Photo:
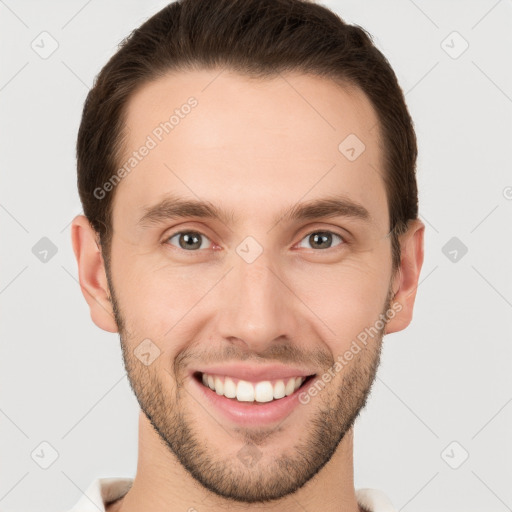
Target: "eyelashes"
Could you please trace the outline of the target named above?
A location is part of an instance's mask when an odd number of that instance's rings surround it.
[[[192,253],[201,252],[208,248],[208,244],[204,245],[205,240],[210,241],[209,237],[198,231],[192,230],[182,230],[171,234],[165,238],[164,243],[170,245],[174,248],[180,251]],[[329,242],[335,243],[336,239],[340,240],[339,244],[325,248],[316,248],[312,246],[306,248],[316,252],[327,251],[348,243],[344,236],[336,232],[329,230],[316,229],[305,234],[300,241],[299,244],[305,241],[310,244],[329,244]],[[171,240],[176,239],[178,245],[173,244]]]
[[[313,235],[321,234],[322,235],[319,239],[322,244],[330,235],[332,238],[336,237],[340,239],[341,243],[337,245],[342,245],[346,243],[344,237],[339,234],[332,231],[326,230],[316,230],[309,233],[302,238],[301,242],[306,239],[310,240]],[[318,249],[323,251],[331,249],[333,247],[329,247],[326,249],[324,248]],[[315,243],[319,243],[316,240]],[[336,247],[338,246],[333,246]]]

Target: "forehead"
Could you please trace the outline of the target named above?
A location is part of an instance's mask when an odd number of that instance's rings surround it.
[[[362,91],[353,87],[343,87],[326,78],[296,73],[281,74],[269,79],[254,79],[226,70],[201,70],[172,73],[144,85],[131,98],[126,109],[123,165],[144,146],[152,148],[142,158],[138,154],[136,163],[117,187],[114,202],[129,216],[159,200],[166,193],[226,204],[232,209],[243,208],[250,213],[252,207],[264,217],[265,211],[281,209],[284,197],[291,203],[337,192],[349,195],[353,200],[367,204],[369,209],[386,206],[378,122],[374,109]]]

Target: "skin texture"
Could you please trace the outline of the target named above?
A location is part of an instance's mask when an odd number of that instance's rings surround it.
[[[382,155],[376,114],[363,93],[320,77],[291,73],[271,79],[255,80],[224,70],[202,70],[170,74],[140,88],[130,101],[127,116],[126,158],[144,143],[155,128],[193,95],[199,104],[116,186],[113,207],[113,233],[110,269],[106,269],[95,234],[84,216],[75,217],[72,229],[73,246],[78,263],[80,283],[94,322],[104,330],[120,333],[128,378],[140,404],[138,469],[135,481],[127,495],[107,509],[125,512],[167,510],[237,510],[296,511],[299,503],[307,510],[358,512],[353,483],[353,422],[364,404],[377,370],[382,336],[405,328],[410,323],[423,256],[423,224],[416,219],[401,238],[402,259],[399,271],[392,273],[387,197],[382,176]],[[395,303],[398,311],[308,404],[300,405],[278,425],[241,427],[218,415],[194,386],[189,373],[198,365],[242,361],[258,365],[278,363],[307,369],[321,376],[347,351],[360,332],[372,326]],[[233,215],[225,220],[191,218],[140,222],[146,211],[169,195],[208,201]],[[297,203],[339,194],[365,207],[369,214],[368,221],[342,216],[290,221],[282,215]],[[365,143],[365,151],[351,162],[337,148],[351,132]],[[161,353],[149,366],[142,364],[133,351],[148,338]],[[252,263],[245,262],[236,249],[250,235],[263,250]],[[259,461],[249,468],[236,454],[248,444],[258,449]],[[191,251],[182,234],[197,235],[199,243]],[[330,232],[324,246],[309,235]]]

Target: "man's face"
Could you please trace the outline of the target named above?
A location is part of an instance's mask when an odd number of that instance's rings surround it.
[[[327,79],[296,74],[260,81],[217,70],[174,74],[145,85],[131,99],[127,114],[124,162],[151,138],[155,144],[116,188],[113,209],[113,234],[109,278],[128,376],[141,407],[173,455],[202,484],[217,494],[248,502],[279,498],[301,487],[327,463],[364,404],[377,369],[383,328],[379,321],[389,308],[393,282],[387,199],[382,174],[382,160],[376,114],[361,91],[342,88]],[[220,218],[205,217],[191,211],[181,218],[173,209],[179,201],[203,201],[225,214]],[[349,205],[332,214],[320,208],[309,210],[309,216],[294,216],[298,205],[324,199],[342,199]],[[167,133],[156,128],[192,97],[198,101],[193,108],[180,110],[179,122]],[[348,362],[344,355],[367,328],[373,333]],[[297,391],[289,379],[310,376]],[[202,373],[210,374],[216,390],[204,385]],[[364,143],[364,152],[353,137],[339,146],[352,133]],[[221,395],[236,392],[239,399]],[[321,380],[331,367],[330,379]],[[332,365],[343,359],[342,369]]]

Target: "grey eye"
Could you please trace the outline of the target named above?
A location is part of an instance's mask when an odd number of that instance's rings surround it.
[[[343,239],[340,235],[329,231],[316,231],[307,235],[302,239],[308,241],[313,249],[328,249],[332,247],[333,236],[341,240],[341,243],[345,243]]]
[[[203,249],[208,247],[207,242],[205,247],[202,242],[210,240],[205,236],[200,233],[192,231],[184,231],[176,233],[168,238],[168,242],[176,246],[176,245],[170,241],[177,238],[179,246],[178,247],[184,250],[193,251],[197,249]]]

